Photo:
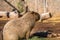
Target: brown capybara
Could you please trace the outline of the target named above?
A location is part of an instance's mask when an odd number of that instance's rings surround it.
[[[22,40],[22,38],[26,38],[26,40],[28,40],[30,33],[30,32],[34,26],[35,22],[39,20],[40,19],[40,15],[38,13],[34,12],[27,12],[25,15],[20,18],[14,19],[10,21],[7,23],[6,24],[3,29],[3,40],[18,40],[20,38]]]

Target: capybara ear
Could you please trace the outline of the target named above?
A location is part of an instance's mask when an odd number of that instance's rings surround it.
[[[31,14],[39,14],[37,12],[31,11]]]
[[[25,0],[21,0],[23,1]]]

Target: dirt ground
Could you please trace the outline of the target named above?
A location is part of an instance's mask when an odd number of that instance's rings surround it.
[[[31,32],[32,34],[37,32],[38,31],[51,30],[52,30],[52,32],[56,33],[60,33],[60,23],[50,23],[52,22],[48,23],[39,23],[41,22],[37,23],[36,24],[35,26]],[[4,40],[2,38],[2,32],[3,28],[6,23],[7,22],[9,21],[1,20],[0,21],[0,40]]]
[[[50,30],[55,33],[60,33],[60,23],[59,22],[57,23],[50,22],[46,23],[43,23],[39,22],[35,24],[35,26],[32,31],[34,32],[35,30],[35,32],[38,31],[45,31],[43,30],[47,31],[45,30]]]
[[[0,21],[0,40],[3,40],[2,34],[3,28],[7,21],[1,20]]]

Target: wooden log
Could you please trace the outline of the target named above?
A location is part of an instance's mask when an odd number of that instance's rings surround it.
[[[18,13],[13,11],[14,12],[0,11],[0,16],[2,16],[8,18],[8,16],[11,18],[18,18]],[[8,13],[9,13],[9,14]],[[8,15],[7,15],[8,14]]]

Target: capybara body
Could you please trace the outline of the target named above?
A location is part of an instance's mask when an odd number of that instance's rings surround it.
[[[25,15],[20,18],[15,19],[10,21],[7,23],[6,24],[4,27],[3,32],[3,40],[18,40],[19,37],[21,40],[23,40],[20,38],[26,38],[26,40],[28,40],[30,33],[30,32],[34,26],[35,22],[39,20],[40,17],[38,13],[32,12],[27,12]]]

